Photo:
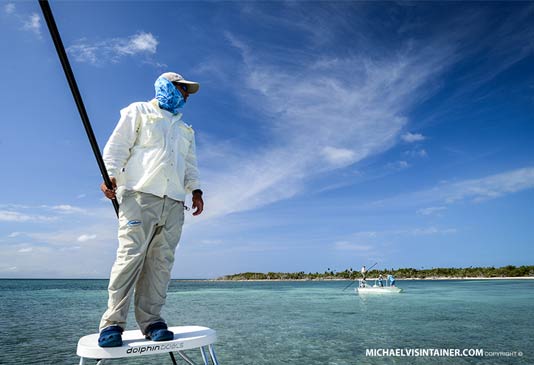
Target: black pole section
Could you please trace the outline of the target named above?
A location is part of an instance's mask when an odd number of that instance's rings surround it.
[[[342,290],[343,291],[344,291],[355,283],[356,281],[355,280],[353,281]]]
[[[47,0],[38,0],[59,57],[66,77],[77,106],[80,115],[100,170],[106,186],[110,189],[112,188],[112,184],[103,161],[98,144],[93,131],[79,90],[65,50],[57,27],[49,4]],[[117,216],[119,207],[117,200],[113,198],[112,202]]]
[[[344,291],[355,283],[356,282],[355,280],[352,282],[343,289],[342,291]],[[368,269],[366,270],[368,271],[373,268],[373,267],[377,265],[377,263],[376,263],[373,265]]]

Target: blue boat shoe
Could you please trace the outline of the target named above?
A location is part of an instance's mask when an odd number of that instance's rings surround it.
[[[171,331],[169,331],[167,325],[163,322],[157,322],[148,326],[146,330],[145,337],[153,341],[168,341],[174,339],[174,333]]]
[[[98,345],[101,347],[119,347],[123,345],[122,338],[123,328],[118,325],[113,325],[104,328],[100,333],[98,341]]]

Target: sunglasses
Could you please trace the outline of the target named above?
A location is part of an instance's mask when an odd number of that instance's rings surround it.
[[[184,84],[181,84],[177,82],[173,82],[173,85],[178,88],[181,88],[184,92],[188,92],[188,86]]]

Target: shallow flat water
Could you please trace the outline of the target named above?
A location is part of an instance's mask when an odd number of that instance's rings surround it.
[[[404,289],[404,293],[378,296],[357,296],[352,287],[343,292],[348,282],[238,282],[172,281],[163,315],[171,325],[200,325],[214,328],[218,333],[217,354],[221,365],[236,364],[296,364],[319,365],[382,364],[534,364],[534,344],[532,340],[534,324],[534,280],[485,280],[453,281],[398,281],[398,286]],[[76,345],[80,336],[96,332],[99,320],[107,301],[106,280],[0,280],[0,364],[77,364]],[[366,357],[366,349],[392,348],[482,349],[486,351],[522,351],[523,357]],[[164,354],[127,359],[112,360],[109,364],[171,364],[170,358]],[[127,329],[136,329],[132,311]],[[198,354],[192,353],[192,357],[200,362]]]

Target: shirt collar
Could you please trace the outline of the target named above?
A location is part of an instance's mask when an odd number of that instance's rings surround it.
[[[153,107],[153,112],[151,113],[154,117],[161,118],[165,118],[163,111],[159,106],[158,100],[156,99],[152,99],[150,103]],[[178,113],[176,114],[171,116],[171,120],[175,121],[177,120],[181,120],[182,115],[184,115],[182,113]],[[169,112],[169,114],[173,114],[171,113]]]

